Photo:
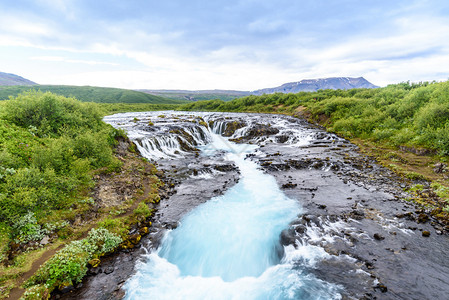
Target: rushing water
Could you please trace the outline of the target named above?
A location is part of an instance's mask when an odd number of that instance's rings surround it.
[[[166,234],[160,247],[151,251],[139,266],[137,272],[125,285],[127,299],[277,299],[340,299],[338,287],[320,280],[305,271],[305,267],[312,267],[315,260],[327,255],[320,248],[305,245],[282,247],[279,242],[280,234],[301,211],[299,204],[282,193],[273,177],[260,171],[257,164],[245,158],[256,150],[256,146],[245,144],[235,144],[217,134],[223,132],[223,124],[217,122],[213,129],[197,129],[189,131],[198,139],[203,156],[222,154],[239,168],[241,175],[240,181],[221,196],[215,197],[196,208],[182,219],[179,226]],[[159,140],[141,139],[139,147],[149,157],[179,154],[179,141],[165,136]],[[161,145],[169,150],[163,152]]]

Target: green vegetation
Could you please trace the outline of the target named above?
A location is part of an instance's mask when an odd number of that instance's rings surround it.
[[[48,85],[35,85],[33,86],[0,86],[0,99],[4,100],[13,97],[17,97],[19,94],[33,90],[45,92],[50,92],[68,97],[73,97],[81,101],[86,102],[109,103],[136,103],[159,104],[174,104],[185,103],[186,101],[170,99],[152,95],[141,92],[130,90],[114,88],[95,87],[87,86],[70,86]]]
[[[50,219],[57,223],[60,210],[67,210],[81,200],[79,195],[82,190],[92,184],[90,172],[95,169],[103,167],[113,169],[119,167],[120,163],[114,158],[111,149],[119,132],[102,121],[101,111],[93,104],[82,103],[72,98],[67,98],[49,93],[31,92],[3,103],[0,115],[0,172],[1,176],[0,187],[0,220],[2,229],[8,232],[11,240],[30,241],[49,233],[49,228],[45,229],[34,220]],[[16,227],[21,221],[23,226]]]
[[[174,104],[158,104],[136,103],[102,103],[98,104],[102,111],[104,115],[108,115],[118,113],[128,112],[151,111],[174,110],[180,105]]]
[[[81,240],[71,242],[42,265],[34,275],[27,281],[26,285],[29,289],[24,293],[23,299],[48,299],[51,291],[57,288],[61,288],[72,285],[79,282],[86,274],[88,269],[87,266],[99,263],[98,258],[105,254],[114,250],[123,240],[116,235],[111,233],[105,228],[91,230],[86,238]]]
[[[28,284],[26,299],[44,299],[51,290],[79,281],[87,269],[87,263],[116,247],[121,241],[126,239],[132,225],[140,222],[141,226],[148,226],[147,218],[152,215],[152,210],[142,202],[150,195],[156,194],[161,181],[154,175],[157,171],[154,166],[143,160],[135,153],[127,154],[121,153],[120,161],[114,154],[114,148],[119,141],[127,143],[125,133],[101,121],[108,108],[121,106],[116,104],[105,104],[85,103],[48,92],[31,91],[0,103],[0,294],[6,298],[10,289],[20,284],[20,276],[31,269],[31,262],[39,259],[44,253],[54,251],[56,247],[79,237],[94,226],[89,221],[99,223],[99,229],[92,229],[86,239],[72,242],[48,261],[36,274]],[[139,199],[134,196],[126,201],[115,204],[106,204],[102,206],[92,198],[90,193],[95,184],[94,177],[110,177],[109,182],[125,184],[138,183],[145,187],[146,194]],[[112,232],[107,229],[112,224],[116,225]],[[134,247],[128,242],[127,247]]]
[[[249,95],[249,92],[226,90],[197,91],[188,91],[180,90],[176,91],[166,90],[168,91],[158,90],[154,91],[150,90],[140,90],[146,92],[153,95],[171,99],[175,100],[192,101],[200,101],[207,100],[216,99],[224,101],[229,101]]]
[[[441,155],[449,155],[449,82],[435,83],[425,83],[415,84],[403,83],[376,89],[328,90],[322,90],[315,92],[303,92],[296,94],[274,94],[259,96],[250,96],[228,102],[217,100],[203,101],[182,105],[177,109],[182,110],[249,112],[283,113],[292,114],[300,112],[302,108],[306,110],[309,118],[324,125],[331,131],[349,138],[357,137],[378,142],[387,143],[392,146],[403,145],[413,147],[422,147],[436,151]]]

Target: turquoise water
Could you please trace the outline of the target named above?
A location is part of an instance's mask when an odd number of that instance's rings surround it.
[[[213,198],[198,207],[182,219],[181,224],[174,230],[167,233],[159,249],[149,254],[144,262],[139,265],[137,273],[126,283],[126,299],[283,299],[340,299],[337,287],[317,279],[313,276],[302,271],[299,261],[310,263],[324,253],[305,246],[295,249],[292,245],[284,249],[279,245],[279,235],[301,211],[299,204],[282,193],[273,177],[262,172],[254,162],[244,159],[245,155],[254,151],[254,146],[233,144],[217,135],[212,134],[212,143],[202,149],[205,156],[224,150],[228,159],[234,162],[241,171],[240,181],[221,196]]]

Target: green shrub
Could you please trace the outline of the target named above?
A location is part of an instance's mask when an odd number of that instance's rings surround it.
[[[58,252],[40,267],[36,273],[30,278],[26,284],[27,288],[37,285],[47,285],[50,291],[58,287],[70,285],[80,282],[87,272],[88,261],[98,257],[113,250],[122,242],[121,238],[104,228],[93,229],[89,232],[88,237],[82,240],[72,242]]]
[[[416,113],[415,120],[415,124],[418,130],[423,131],[430,127],[430,128],[434,129],[443,127],[449,119],[449,101],[446,103],[431,103],[423,107]]]
[[[45,284],[40,284],[31,287],[25,291],[24,295],[21,298],[21,300],[46,300],[50,298],[50,292],[48,286]]]
[[[134,211],[134,215],[139,221],[143,221],[146,218],[152,215],[153,210],[149,208],[148,205],[143,202],[140,202],[137,207]]]
[[[68,132],[78,131],[84,129],[98,129],[103,127],[100,110],[94,105],[80,102],[73,98],[68,98],[47,92],[46,93],[32,91],[18,95],[17,98],[6,101],[3,110],[2,118],[24,128],[28,128],[35,129],[36,134],[41,137],[48,136],[59,136]]]

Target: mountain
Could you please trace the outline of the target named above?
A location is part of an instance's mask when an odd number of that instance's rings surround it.
[[[34,82],[17,75],[8,73],[0,72],[0,86],[7,86],[24,85],[28,86],[32,85],[36,85],[36,83]]]
[[[355,78],[347,77],[333,77],[335,78],[309,79],[284,84],[278,87],[272,88],[268,88],[252,91],[218,90],[154,90],[144,89],[139,91],[153,95],[160,96],[176,100],[186,100],[193,101],[217,99],[227,101],[251,95],[259,95],[277,93],[287,93],[310,92],[322,89],[341,89],[343,90],[357,88],[378,88],[362,77]]]
[[[296,93],[304,91],[309,92],[320,90],[329,89],[340,89],[344,90],[356,88],[379,88],[362,77],[353,78],[349,77],[331,77],[333,78],[311,79],[307,79],[296,82],[287,83],[275,88],[269,88],[257,90],[252,92],[252,94],[257,95],[277,93]]]
[[[50,92],[68,97],[73,97],[81,101],[86,102],[109,103],[139,103],[162,104],[177,104],[186,103],[186,100],[175,100],[149,94],[132,90],[112,88],[85,86],[48,85],[35,85],[33,86],[0,86],[0,100],[8,99],[10,96],[14,97],[23,92],[34,90],[39,90],[43,92]]]

